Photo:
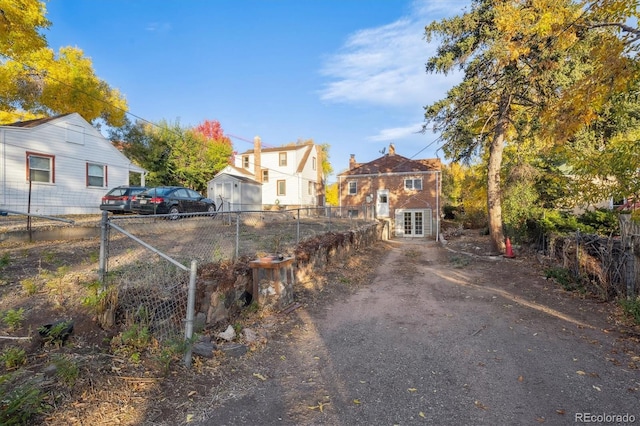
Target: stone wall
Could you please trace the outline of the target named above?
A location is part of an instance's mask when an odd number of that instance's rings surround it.
[[[199,276],[197,284],[196,317],[196,329],[227,323],[244,308],[250,305],[252,297],[253,279],[249,262],[254,259],[241,259],[232,265],[222,265],[215,271],[209,269],[209,273]],[[296,286],[300,283],[308,282],[314,274],[320,271],[337,258],[342,258],[386,238],[388,234],[388,222],[377,222],[360,228],[356,230],[338,233],[329,233],[305,240],[298,244],[295,250],[295,282],[293,290],[295,299]]]

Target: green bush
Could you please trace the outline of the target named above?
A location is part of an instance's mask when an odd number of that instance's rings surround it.
[[[635,300],[621,299],[620,303],[625,313],[633,318],[636,323],[640,325],[640,298],[636,298]]]
[[[18,425],[29,424],[29,420],[35,415],[43,412],[43,403],[45,395],[36,383],[30,381],[22,382],[19,372],[0,376],[0,425]]]

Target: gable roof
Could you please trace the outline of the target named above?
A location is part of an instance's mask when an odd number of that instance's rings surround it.
[[[71,115],[71,113],[66,113],[68,114],[63,114],[55,116],[29,120],[16,122],[3,125],[6,126],[26,128],[32,128],[38,126],[65,116]]]
[[[220,172],[214,176],[214,178],[210,180],[210,182],[223,175],[234,179],[240,182],[252,184],[257,185],[262,185],[261,183],[249,177],[243,176],[242,176],[222,171],[224,172]]]
[[[352,176],[378,174],[401,173],[423,172],[436,171],[441,170],[441,163],[439,159],[427,159],[413,160],[397,154],[390,155],[388,154],[367,163],[357,164],[354,168],[341,173],[337,176]]]

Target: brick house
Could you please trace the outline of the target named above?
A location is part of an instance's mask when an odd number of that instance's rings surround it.
[[[421,159],[415,160],[396,154],[394,145],[390,144],[387,154],[367,163],[356,163],[355,156],[351,155],[348,170],[337,175],[340,206],[351,216],[361,216],[372,210],[376,219],[388,221],[393,234],[397,237],[426,237],[439,238],[439,224],[441,177],[441,163],[439,159]]]

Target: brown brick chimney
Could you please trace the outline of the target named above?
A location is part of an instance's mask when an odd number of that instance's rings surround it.
[[[356,163],[355,158],[355,154],[351,154],[350,156],[349,163],[349,170],[353,170],[351,169],[355,168]]]
[[[259,136],[255,136],[254,139],[254,177],[257,182],[262,182],[261,156],[261,139]]]

